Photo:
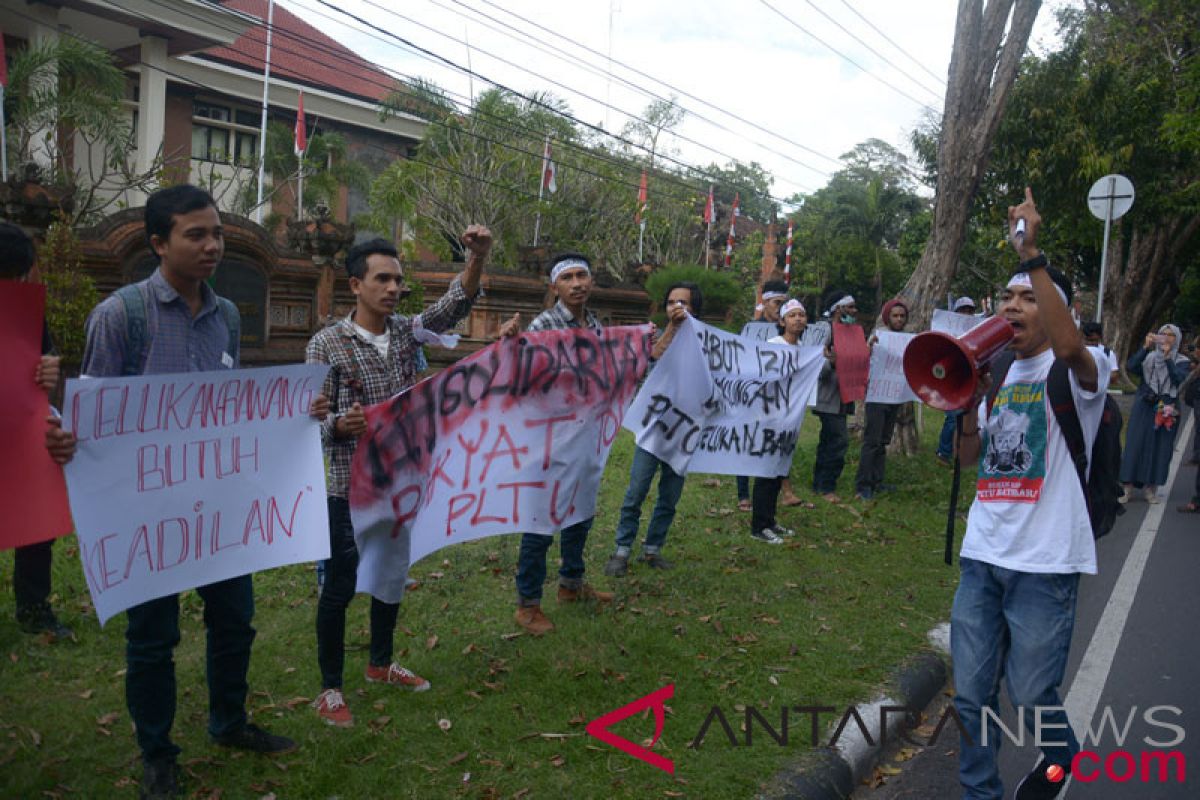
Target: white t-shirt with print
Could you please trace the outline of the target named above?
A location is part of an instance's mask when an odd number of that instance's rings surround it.
[[[981,426],[981,446],[976,497],[970,511],[960,556],[1014,570],[1033,573],[1097,573],[1095,549],[1085,498],[1065,440],[1050,407],[1045,385],[1055,355],[1048,349],[1036,357],[1014,360],[997,395],[990,415]],[[1091,451],[1101,420],[1108,382],[1107,360],[1099,349],[1087,348],[1098,366],[1096,392],[1081,389],[1072,371],[1068,380],[1084,433],[1090,465]],[[987,416],[986,398],[978,410],[981,421]]]

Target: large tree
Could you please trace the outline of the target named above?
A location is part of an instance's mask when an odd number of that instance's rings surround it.
[[[978,0],[959,0],[955,36],[949,70],[947,91],[937,153],[937,188],[929,238],[917,269],[911,275],[902,293],[911,301],[915,324],[926,325],[939,298],[944,296],[954,278],[967,232],[972,202],[981,183],[992,143],[1040,6],[1040,0]]]

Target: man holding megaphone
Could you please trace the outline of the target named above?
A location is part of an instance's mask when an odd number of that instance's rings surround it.
[[[1005,676],[1013,707],[1024,708],[1024,723],[1032,733],[1035,723],[1041,728],[1042,762],[1017,785],[1016,800],[1058,797],[1079,746],[1068,724],[1059,695],[1072,635],[1079,574],[1097,572],[1095,550],[1086,500],[1066,442],[1048,400],[1047,383],[1054,363],[1069,372],[1070,388],[1089,456],[1101,420],[1109,375],[1098,367],[1069,314],[1072,286],[1062,273],[1050,267],[1037,242],[1042,221],[1028,188],[1022,205],[1009,208],[1010,238],[1021,260],[1002,296],[1000,314],[1012,327],[1015,359],[993,396],[987,378],[980,381],[964,414],[957,450],[963,463],[980,462],[977,488],[960,554],[961,578],[953,605],[951,638],[957,709],[972,741],[962,740],[959,776],[967,798],[998,798],[1005,795],[995,760],[1001,737],[993,716],[987,722],[987,747],[982,746],[981,709],[997,707],[1000,676]]]

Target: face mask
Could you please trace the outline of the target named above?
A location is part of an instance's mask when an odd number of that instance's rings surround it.
[[[847,314],[842,314],[840,318],[840,322],[847,325],[854,324],[856,320],[854,316]]]

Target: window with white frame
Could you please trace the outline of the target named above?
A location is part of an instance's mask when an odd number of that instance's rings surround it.
[[[200,100],[195,100],[193,110],[191,157],[196,160],[251,166],[256,163],[258,147],[259,120],[253,111],[219,103]]]

